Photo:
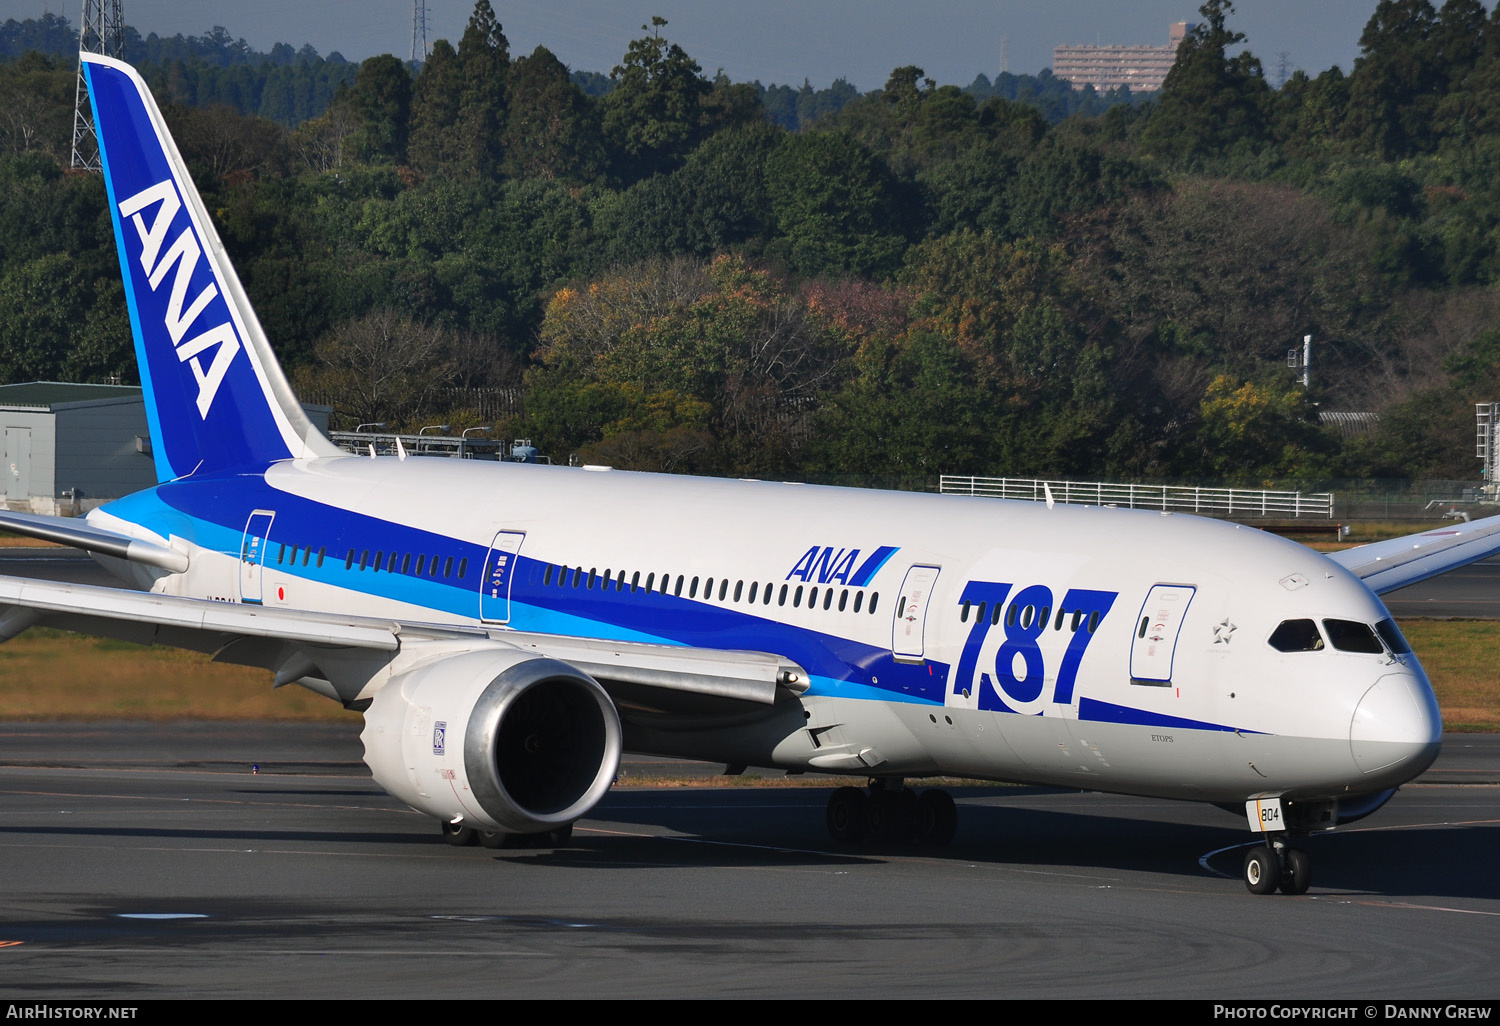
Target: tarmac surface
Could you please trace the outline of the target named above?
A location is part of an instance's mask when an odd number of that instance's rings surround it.
[[[1500,886],[1492,870],[1500,826],[1500,737],[1451,735],[1436,767],[1369,819],[1307,840],[1314,885],[1306,897],[1250,896],[1238,877],[1248,833],[1239,817],[1194,804],[1030,788],[957,789],[961,828],[951,847],[837,847],[826,838],[823,787],[639,787],[650,776],[702,773],[714,768],[631,759],[619,784],[560,849],[491,850],[444,845],[431,820],[402,807],[369,780],[353,729],[341,725],[0,723],[0,995],[17,1000],[193,997],[905,997],[1494,998],[1500,991],[1494,939],[1500,926]]]

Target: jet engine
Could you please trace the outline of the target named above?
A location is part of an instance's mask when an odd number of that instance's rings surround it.
[[[365,714],[365,760],[379,786],[416,809],[450,822],[458,818],[477,829],[515,834],[539,832],[569,824],[589,811],[603,796],[615,778],[621,750],[621,723],[611,698],[592,677],[563,662],[507,649],[484,649],[441,657],[398,675],[376,694]]]

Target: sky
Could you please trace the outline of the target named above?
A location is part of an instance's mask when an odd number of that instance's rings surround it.
[[[1170,22],[1198,19],[1193,0],[830,0],[630,0],[491,0],[515,57],[543,44],[571,69],[609,72],[654,14],[669,20],[664,35],[680,45],[711,75],[721,68],[732,80],[800,85],[805,78],[820,89],[842,76],[862,91],[882,86],[894,67],[915,64],[940,83],[966,85],[980,72],[1035,73],[1051,64],[1053,46],[1098,43],[1165,45]],[[144,33],[200,35],[219,24],[263,52],[277,42],[309,43],[325,55],[335,50],[354,61],[385,52],[408,57],[412,41],[413,0],[123,0],[125,21]],[[1337,63],[1347,72],[1358,53],[1358,39],[1378,0],[1243,0],[1228,25],[1247,35],[1246,46],[1260,58],[1273,85],[1279,80],[1280,54],[1286,52],[1286,73],[1301,68],[1314,75]],[[428,43],[442,37],[456,43],[473,9],[473,0],[428,0]],[[0,21],[61,13],[77,26],[83,0],[0,0]]]

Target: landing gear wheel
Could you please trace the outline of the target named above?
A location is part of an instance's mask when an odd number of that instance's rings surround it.
[[[864,839],[868,824],[869,804],[864,791],[857,787],[847,786],[836,789],[830,798],[827,807],[827,827],[833,840],[843,843],[858,843]]]
[[[458,846],[468,846],[477,843],[477,830],[461,823],[456,824],[445,820],[441,825],[441,831],[446,842],[451,845]]]
[[[488,849],[501,849],[513,847],[512,835],[497,831],[493,832],[487,831],[477,831],[479,844]]]
[[[1270,894],[1276,890],[1281,876],[1279,862],[1274,851],[1267,845],[1257,845],[1249,850],[1246,854],[1243,866],[1243,875],[1247,888],[1254,894]]]
[[[892,791],[876,787],[871,790],[869,798],[869,833],[872,839],[887,843],[903,843],[911,840],[916,829],[916,813],[917,797],[915,792],[907,787]]]
[[[1310,859],[1302,850],[1287,848],[1282,853],[1283,866],[1279,884],[1282,893],[1289,895],[1300,895],[1306,893],[1310,885]]]
[[[957,828],[957,814],[955,802],[947,791],[940,789],[926,789],[917,799],[915,812],[916,820],[916,836],[919,843],[935,846],[943,846],[951,842]]]

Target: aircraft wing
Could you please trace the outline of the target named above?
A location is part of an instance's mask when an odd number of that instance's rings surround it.
[[[666,707],[673,693],[770,705],[780,690],[801,694],[809,685],[803,669],[774,654],[623,642],[304,611],[0,576],[0,642],[36,625],[210,653],[218,661],[262,667],[276,672],[276,686],[296,682],[347,704],[370,697],[371,686],[383,683],[397,659],[411,662],[446,649],[500,646],[561,660],[597,679],[608,690],[619,684],[660,693]]]
[[[1382,595],[1479,560],[1500,553],[1500,515],[1466,523],[1449,525],[1410,535],[1327,554],[1328,558],[1341,565],[1360,578],[1374,593]]]

